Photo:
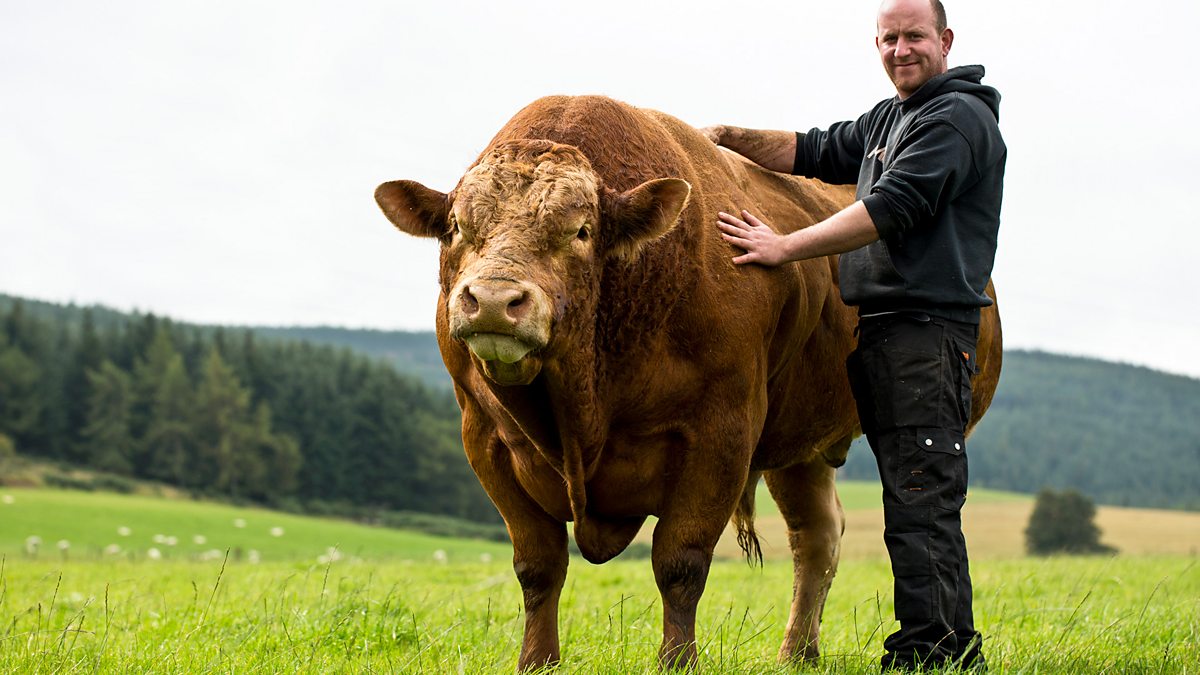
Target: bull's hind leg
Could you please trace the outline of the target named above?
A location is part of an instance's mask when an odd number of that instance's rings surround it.
[[[766,482],[787,525],[794,570],[793,595],[787,630],[779,654],[780,661],[813,661],[819,656],[819,628],[825,601],[838,565],[841,538],[844,530],[844,514],[835,489],[835,470],[818,456],[808,463],[765,473]]]

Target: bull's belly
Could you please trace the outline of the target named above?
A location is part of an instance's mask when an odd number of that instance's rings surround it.
[[[617,461],[603,464],[589,480],[587,486],[590,513],[613,518],[622,518],[655,515],[661,515],[664,487],[663,472],[648,470],[634,462]]]
[[[845,450],[850,440],[859,433],[853,423],[846,423],[837,427],[823,425],[818,429],[805,429],[803,433],[794,433],[787,430],[777,431],[770,428],[765,432],[751,460],[750,471],[761,472],[777,470],[814,461],[825,461],[834,466],[840,466],[845,460]]]

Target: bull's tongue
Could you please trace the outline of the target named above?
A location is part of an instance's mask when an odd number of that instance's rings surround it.
[[[478,333],[463,339],[471,350],[478,358],[484,361],[500,361],[506,364],[513,364],[524,358],[532,349],[529,345],[511,336],[497,333]]]

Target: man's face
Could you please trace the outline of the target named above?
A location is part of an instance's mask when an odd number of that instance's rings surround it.
[[[876,43],[885,70],[895,86],[899,97],[903,99],[911,95],[931,78],[947,71],[946,58],[953,40],[953,34],[948,28],[939,34],[936,25],[936,17],[929,0],[885,0],[878,15]]]

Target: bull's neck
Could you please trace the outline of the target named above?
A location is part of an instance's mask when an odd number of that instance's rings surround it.
[[[593,347],[589,343],[556,358],[548,359],[541,372],[530,385],[515,387],[493,386],[493,392],[543,458],[564,477],[575,523],[582,522],[586,509],[586,481],[598,463],[603,446],[607,427],[597,385]]]

